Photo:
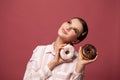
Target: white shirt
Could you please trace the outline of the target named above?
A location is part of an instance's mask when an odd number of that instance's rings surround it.
[[[53,44],[50,45],[38,46],[34,49],[33,54],[27,65],[26,71],[24,77],[24,79],[22,80],[82,80],[83,78],[83,72],[85,71],[82,71],[82,73],[76,73],[75,70],[76,63],[76,59],[69,63],[64,63],[59,65],[55,67],[52,71],[49,69],[47,64],[53,59],[55,55],[54,51]]]

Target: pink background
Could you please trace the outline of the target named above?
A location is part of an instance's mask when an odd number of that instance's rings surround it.
[[[84,45],[85,43],[89,43],[93,44],[97,47],[99,54],[97,61],[87,66],[85,72],[84,80],[120,80],[119,74],[120,70],[119,57],[120,59],[120,50],[119,46],[120,42],[119,30],[120,30],[120,18],[120,9],[119,11],[120,5],[120,0],[0,0],[0,80],[22,80],[25,71],[26,65],[32,54],[33,49],[38,45],[46,44],[51,43],[56,39],[57,35],[57,31],[62,22],[67,20],[72,17],[77,16],[84,18],[87,22],[89,26],[89,34],[86,40],[84,41],[80,44],[76,45],[76,50],[80,46]]]

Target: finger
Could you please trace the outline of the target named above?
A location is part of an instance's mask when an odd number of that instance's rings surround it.
[[[98,56],[98,53],[95,58],[94,60],[93,58],[93,61],[97,60]]]
[[[65,59],[67,60],[61,59],[62,64],[63,63],[68,63],[74,60],[73,58],[69,59]]]
[[[68,44],[62,44],[61,47],[63,47],[67,45]]]
[[[55,59],[59,59],[60,54],[59,53],[58,51],[55,55]]]
[[[58,49],[60,50],[59,51],[65,48],[62,47]]]
[[[93,60],[89,60],[88,62],[93,62],[97,60],[98,54]]]
[[[67,63],[73,61],[73,59],[68,59],[64,61]]]
[[[80,47],[79,50],[79,54],[78,54],[80,59],[82,59],[82,47]]]
[[[80,47],[79,50],[80,53],[82,48],[82,47]]]
[[[82,52],[82,47],[80,47],[79,49],[79,53],[81,56]]]
[[[77,57],[75,56],[73,56],[72,59],[73,60]]]
[[[64,46],[68,45],[66,44],[62,44],[59,48],[59,53],[61,49],[64,49]]]

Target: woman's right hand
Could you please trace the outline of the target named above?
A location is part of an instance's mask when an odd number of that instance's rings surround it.
[[[74,61],[72,60],[76,57],[74,57],[70,59],[65,60],[60,57],[60,52],[62,48],[66,45],[68,44],[62,44],[58,49],[56,52],[54,59],[50,62],[49,62],[48,66],[50,70],[51,70],[58,65],[62,64],[63,63],[68,63],[72,61]]]

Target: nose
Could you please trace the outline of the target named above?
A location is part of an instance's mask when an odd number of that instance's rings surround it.
[[[70,26],[66,26],[66,30],[68,30],[68,31],[72,29],[72,27]]]

